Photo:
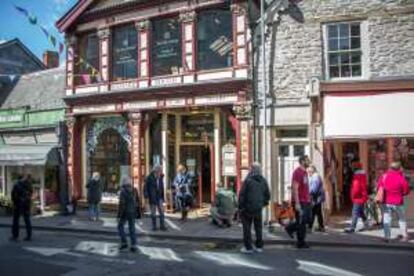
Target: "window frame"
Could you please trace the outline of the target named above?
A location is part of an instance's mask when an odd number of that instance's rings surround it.
[[[139,68],[138,70],[139,62],[139,56],[138,52],[139,46],[138,39],[139,33],[134,23],[127,23],[125,24],[112,26],[111,31],[111,38],[109,47],[110,59],[110,65],[109,69],[110,75],[110,81],[113,82],[121,82],[131,80],[138,79],[139,73]],[[135,31],[136,36],[135,37],[135,50],[134,52],[136,56],[135,61],[135,65],[134,67],[136,71],[135,75],[129,78],[129,77],[118,79],[114,78],[114,67],[115,61],[114,57],[115,47],[114,45],[115,41],[115,33],[116,29],[126,28],[128,27],[132,27]]]
[[[85,32],[78,35],[78,44],[77,42],[78,52],[77,50],[78,55],[76,59],[75,58],[74,70],[75,86],[83,86],[92,85],[96,84],[100,82],[98,76],[101,72],[100,73],[101,62],[100,55],[101,57],[99,38],[98,34],[94,30],[89,32]],[[96,59],[97,59],[96,69],[98,73],[96,77],[95,76],[95,81],[90,81],[90,83],[83,83],[82,75],[88,70],[81,69],[82,64],[79,61],[80,58],[84,59],[87,63],[91,65],[90,62],[86,57],[87,49],[89,47],[84,47],[88,42],[90,36],[95,36],[97,43],[96,51],[97,55]],[[84,55],[81,55],[81,51],[83,51]]]
[[[178,76],[184,74],[183,55],[184,55],[183,48],[184,39],[183,35],[182,24],[180,18],[180,16],[176,14],[171,15],[151,18],[151,22],[150,27],[148,30],[149,36],[150,38],[148,42],[148,46],[149,50],[148,53],[150,61],[149,72],[149,76],[153,78],[158,78],[166,76]],[[171,19],[177,18],[179,33],[179,62],[182,64],[177,64],[178,72],[169,74],[154,74],[154,56],[153,58],[154,50],[153,44],[154,42],[154,34],[153,36],[154,28],[154,21],[159,21]]]
[[[369,57],[370,53],[369,49],[368,32],[368,27],[367,22],[363,20],[357,21],[346,21],[328,22],[324,24],[322,29],[323,41],[323,51],[325,80],[332,81],[361,80],[368,79],[370,75],[369,68]],[[361,76],[337,77],[330,77],[330,71],[329,54],[331,53],[329,50],[329,41],[328,28],[333,25],[336,26],[340,24],[347,24],[349,25],[358,23],[360,27],[360,36],[359,34],[360,42],[360,46],[359,50],[342,50],[338,49],[337,53],[351,53],[354,51],[360,51],[361,55],[361,62],[360,60],[361,68]],[[348,38],[351,39],[351,35],[349,34]]]
[[[235,58],[236,52],[235,54],[234,39],[234,15],[230,7],[231,6],[218,6],[214,7],[211,7],[207,9],[202,9],[198,11],[195,22],[195,34],[194,39],[195,47],[195,53],[193,58],[195,59],[195,69],[200,72],[206,72],[226,70],[235,66]],[[230,53],[231,57],[231,65],[229,66],[210,68],[201,68],[199,60],[200,49],[199,36],[199,20],[202,13],[215,11],[216,10],[228,11],[230,16],[230,28],[231,36],[230,34],[232,44]]]

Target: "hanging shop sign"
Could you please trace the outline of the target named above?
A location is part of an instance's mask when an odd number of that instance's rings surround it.
[[[222,147],[222,175],[225,176],[235,176],[237,175],[236,156],[236,148],[233,144],[229,143]]]

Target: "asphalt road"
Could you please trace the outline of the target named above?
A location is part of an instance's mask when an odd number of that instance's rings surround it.
[[[109,237],[99,236],[55,233],[51,232],[36,232],[33,242],[8,242],[10,230],[0,227],[0,275],[4,276],[31,275],[77,275],[178,275],[182,276],[221,275],[321,275],[344,276],[373,275],[377,276],[406,275],[413,275],[414,265],[414,252],[391,250],[324,248],[314,248],[306,250],[299,250],[289,247],[276,246],[266,247],[265,252],[260,254],[246,255],[239,253],[239,245],[207,243],[197,243],[180,241],[141,239],[138,253],[118,252],[118,240]]]

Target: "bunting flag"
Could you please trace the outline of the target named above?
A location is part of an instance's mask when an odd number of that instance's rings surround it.
[[[44,34],[48,40],[55,48],[58,47],[59,55],[63,52],[66,45],[60,41],[58,41],[56,37],[50,34],[48,30],[44,27],[38,23],[38,17],[32,14],[26,9],[16,5],[14,5],[15,9],[20,13],[25,16],[31,25],[35,25],[39,27]],[[84,58],[80,57],[78,61],[74,64],[77,66],[82,64],[86,70],[91,70],[91,74],[81,74],[82,77],[86,83],[90,83],[90,76],[100,78],[99,71],[87,62]],[[74,59],[76,56],[72,51],[67,51],[68,56]]]
[[[52,35],[50,35],[49,38],[50,41],[53,46],[56,47],[56,38]]]
[[[59,54],[63,54],[62,53],[64,49],[64,44],[61,42],[59,42]]]
[[[16,5],[14,5],[15,9],[27,17],[29,17],[29,12],[27,10]]]
[[[28,18],[29,22],[33,25],[36,25],[37,23],[37,17],[33,15],[30,15]]]

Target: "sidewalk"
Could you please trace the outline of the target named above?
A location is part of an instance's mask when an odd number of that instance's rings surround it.
[[[190,219],[184,223],[180,222],[177,216],[171,215],[167,215],[166,220],[168,231],[164,232],[158,231],[154,232],[150,231],[151,220],[146,216],[135,225],[140,236],[207,242],[226,242],[241,243],[242,239],[242,230],[241,226],[236,224],[229,228],[219,228],[211,224],[208,218],[199,216]],[[404,243],[395,241],[388,244],[383,243],[381,239],[383,231],[377,229],[349,234],[342,233],[343,228],[335,228],[335,223],[324,233],[317,232],[309,234],[307,239],[311,245],[324,246],[357,247],[382,248],[393,248],[414,250],[414,229],[410,227],[411,241],[408,243]],[[117,235],[116,223],[116,218],[111,214],[102,214],[100,221],[92,222],[88,220],[86,212],[80,212],[75,216],[62,216],[57,214],[49,213],[42,216],[37,216],[33,218],[32,222],[34,229],[44,230],[72,232],[92,234]],[[266,227],[264,233],[265,242],[268,244],[275,244],[290,245],[294,242],[288,237],[280,226],[275,226],[271,234]],[[11,227],[11,217],[0,217],[0,227]],[[398,233],[398,229],[394,228],[392,233],[394,238]]]

